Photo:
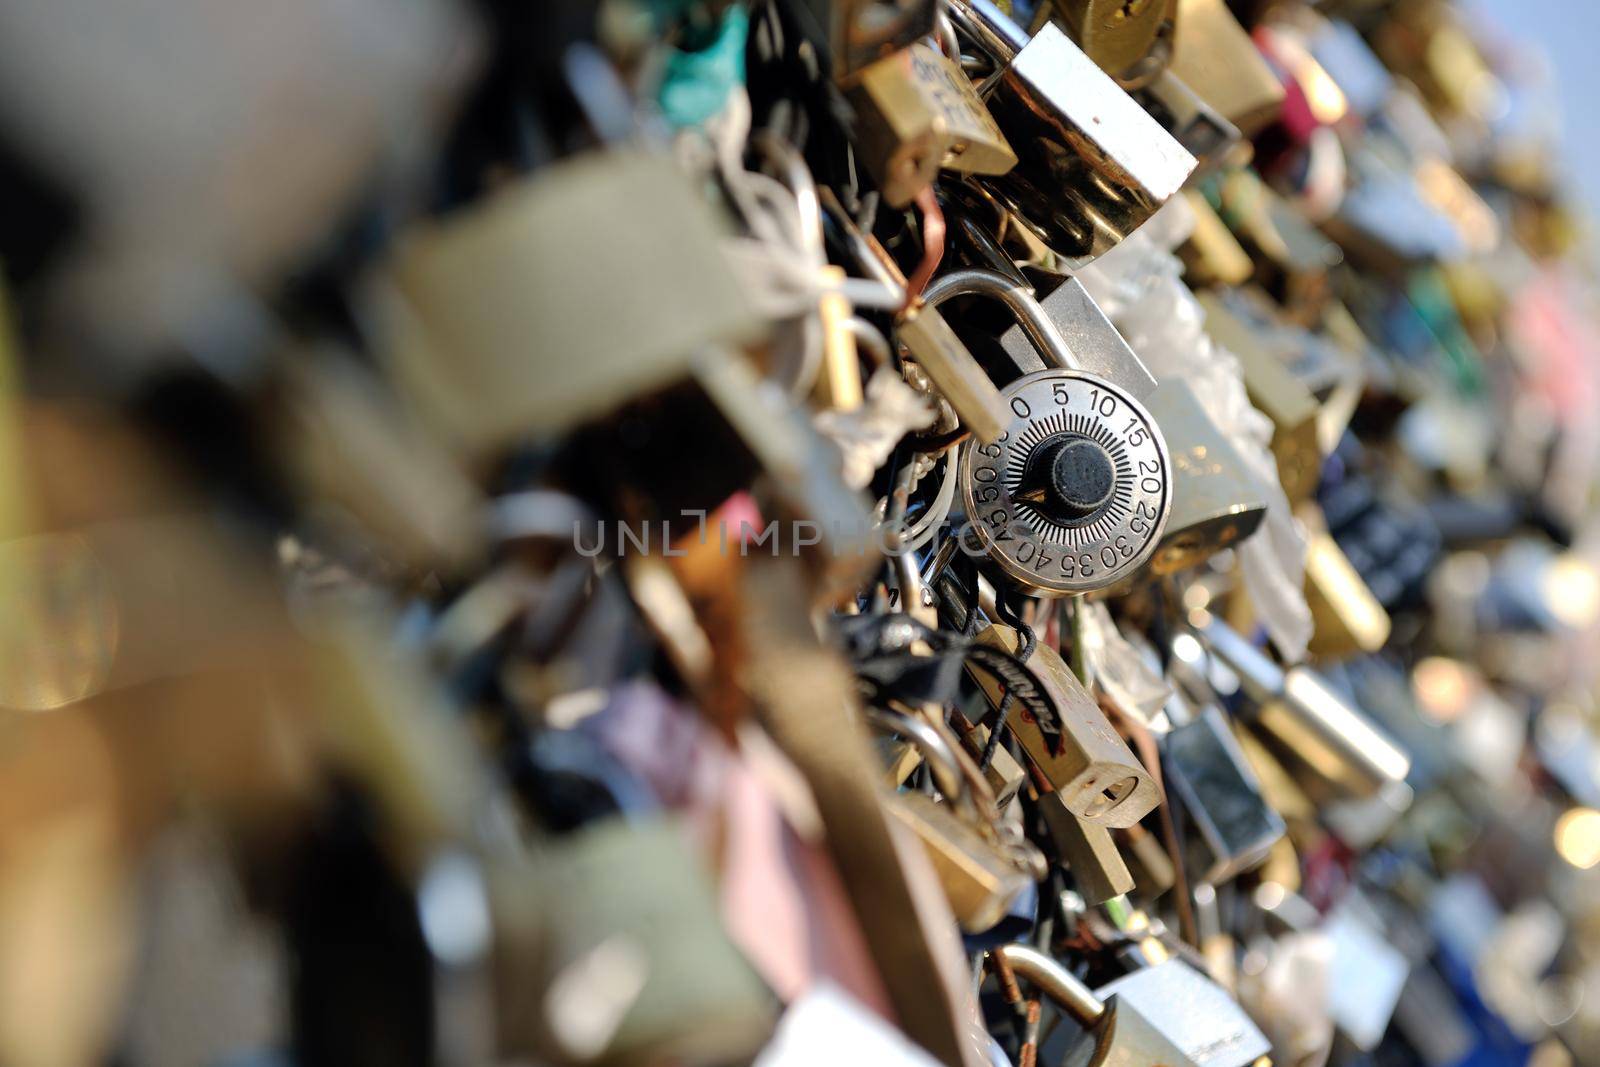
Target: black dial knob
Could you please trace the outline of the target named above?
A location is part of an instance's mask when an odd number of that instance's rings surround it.
[[[1114,492],[1116,471],[1112,457],[1101,444],[1088,438],[1076,436],[1062,436],[1041,443],[1028,463],[1018,498],[1028,502],[1058,521],[1075,522],[1090,516],[1106,504]]]

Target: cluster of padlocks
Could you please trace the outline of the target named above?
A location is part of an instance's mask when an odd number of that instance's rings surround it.
[[[1455,1067],[1600,1065],[1600,541],[1600,296],[1543,115],[1539,64],[1447,0],[282,0],[254,8],[205,0],[0,0],[0,265],[4,267],[0,447],[0,1064],[153,1067],[820,1067]]]

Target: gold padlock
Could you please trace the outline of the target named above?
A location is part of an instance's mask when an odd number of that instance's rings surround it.
[[[1305,578],[1305,591],[1315,627],[1308,650],[1320,657],[1338,658],[1381,650],[1391,631],[1390,617],[1328,531],[1320,509],[1309,503],[1297,512],[1308,532]]]
[[[1048,833],[1060,858],[1072,872],[1078,892],[1090,906],[1096,906],[1133,890],[1135,881],[1109,830],[1102,826],[1082,819],[1067,808],[1060,794],[1052,792],[1040,796],[1038,805]]]
[[[907,791],[891,796],[888,810],[921,840],[960,926],[970,932],[980,932],[996,925],[1029,882],[1029,877],[974,826],[949,807],[920,792]]]
[[[947,57],[920,42],[880,60],[865,69],[847,95],[858,113],[857,146],[862,160],[879,184],[885,203],[902,208],[932,182],[940,168],[990,175],[1005,174],[1018,159],[964,73]]]
[[[1134,826],[1118,832],[1116,837],[1125,854],[1124,859],[1141,894],[1151,898],[1159,896],[1172,889],[1177,879],[1177,871],[1171,856],[1160,838],[1142,826]]]
[[[1027,772],[1011,753],[1002,746],[997,745],[983,773],[994,793],[996,805],[1003,810],[1014,799],[1027,780]],[[980,724],[973,728],[963,743],[969,755],[979,756],[988,739],[989,731]]]
[[[1240,169],[1229,172],[1222,184],[1222,214],[1241,241],[1256,259],[1258,280],[1269,290],[1290,320],[1303,325],[1314,325],[1331,293],[1330,270],[1344,260],[1344,252],[1311,223],[1291,204],[1265,184],[1252,169]]]
[[[1319,406],[1309,390],[1260,341],[1253,330],[1214,292],[1197,296],[1206,313],[1205,330],[1212,339],[1238,357],[1249,399],[1273,422],[1274,430],[1271,444],[1283,488],[1292,504],[1306,500],[1315,492],[1320,476],[1322,457],[1319,445],[1318,420]]]
[[[1252,137],[1277,117],[1285,98],[1284,87],[1223,0],[1178,0],[1178,19],[1170,70],[1239,129],[1245,137]]]
[[[1042,857],[1028,845],[1024,854],[1015,844],[1003,841],[995,823],[998,815],[993,799],[974,788],[981,779],[975,765],[966,760],[943,727],[916,715],[871,708],[868,720],[890,729],[913,742],[930,765],[950,802],[942,804],[924,793],[909,791],[894,795],[890,811],[921,840],[959,923],[971,933],[987,929],[997,923],[1030,881],[1030,859]]]
[[[1184,280],[1192,289],[1215,284],[1230,286],[1242,285],[1252,277],[1255,268],[1248,254],[1201,192],[1191,189],[1183,192],[1195,221],[1193,229],[1187,241],[1179,247],[1178,253],[1184,264]]]
[[[932,381],[973,435],[983,442],[992,442],[1003,432],[1007,421],[1005,406],[999,390],[935,307],[915,302],[895,316],[895,336]],[[823,187],[819,196],[827,212],[837,222],[850,249],[860,268],[871,277],[899,291],[906,288],[906,279],[887,252],[869,235],[862,233],[830,189]]]
[[[996,440],[1005,430],[1004,404],[1001,393],[936,308],[920,305],[908,309],[896,317],[895,338],[905,346],[913,360],[923,369],[975,437],[986,443]]]
[[[1039,641],[1025,665],[1035,674],[1060,726],[1059,742],[1054,741],[1022,700],[1013,699],[1006,722],[1032,762],[1056,790],[1066,807],[1080,818],[1107,827],[1123,828],[1137,823],[1160,802],[1154,781],[1111,725],[1110,721],[1055,649]],[[975,642],[1016,655],[1021,645],[1018,633],[1010,627],[992,623],[975,637]],[[1002,684],[984,669],[968,667],[994,707],[1002,706]]]
[[[1172,56],[1175,25],[1178,17],[1177,0],[1050,0],[1056,18],[1090,58],[1125,88],[1133,89],[1145,86],[1166,67]]]

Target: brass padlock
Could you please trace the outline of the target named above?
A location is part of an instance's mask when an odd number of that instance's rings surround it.
[[[895,317],[895,336],[933,382],[972,434],[982,442],[992,442],[1004,432],[1006,420],[1005,407],[997,388],[935,307],[914,301]],[[907,282],[892,259],[874,239],[862,232],[831,191],[825,187],[819,190],[822,203],[861,269],[878,281],[896,290],[904,290]]]
[[[920,792],[906,791],[889,798],[889,810],[921,841],[959,924],[970,933],[990,929],[1004,917],[1012,904],[1029,883],[1029,876],[974,826],[950,807]]]
[[[1153,899],[1171,890],[1177,882],[1177,867],[1161,838],[1140,825],[1118,831],[1115,836],[1119,851],[1130,871],[1136,887],[1143,896]]]
[[[1291,504],[1306,500],[1315,492],[1320,476],[1322,459],[1318,437],[1318,402],[1273,353],[1265,349],[1253,331],[1215,292],[1196,295],[1206,313],[1205,328],[1210,338],[1236,356],[1239,361],[1246,389],[1252,404],[1271,419],[1274,429],[1271,446],[1278,468],[1280,481]]]
[[[1039,642],[1026,662],[1054,711],[1055,724],[1045,724],[1020,700],[1012,700],[1007,723],[1029,758],[1056,791],[1067,809],[1081,818],[1104,827],[1121,828],[1135,824],[1159,804],[1159,794],[1152,778],[1113,728],[1109,720],[1055,649]],[[1010,627],[992,623],[973,639],[978,643],[1015,655],[1020,649],[1019,633]],[[994,707],[1003,705],[1002,683],[985,669],[968,667]],[[1059,725],[1059,735],[1047,732],[1048,725]]]
[[[1189,188],[1183,194],[1194,218],[1194,226],[1189,238],[1176,250],[1184,265],[1185,283],[1195,290],[1213,284],[1231,286],[1243,285],[1253,276],[1254,265],[1246,251],[1202,193]]]
[[[1379,651],[1387,641],[1391,630],[1391,618],[1328,530],[1319,508],[1308,504],[1297,512],[1308,531],[1305,576],[1305,591],[1315,628],[1308,648],[1315,656],[1337,658]]]
[[[856,148],[862,160],[879,185],[885,204],[903,208],[934,180],[940,168],[991,175],[1004,174],[1018,159],[964,73],[947,57],[920,42],[880,60],[863,70],[848,95],[857,112]]]
[[[1003,810],[1017,795],[1027,780],[1027,772],[1011,753],[1002,746],[997,745],[984,772],[986,778],[994,795],[997,806]],[[975,725],[963,743],[969,754],[977,758],[987,743],[989,732],[983,725]]]
[[[944,804],[921,792],[904,791],[893,796],[890,809],[921,840],[959,923],[970,933],[988,929],[1000,920],[1029,883],[1028,862],[1015,846],[1000,839],[992,796],[980,803],[971,783],[977,768],[961,766],[962,756],[933,725],[914,716],[874,709],[869,716],[874,723],[887,727],[913,742],[934,769],[949,802]]]
[[[1344,260],[1344,253],[1285,199],[1266,185],[1252,169],[1230,170],[1221,185],[1222,195],[1221,213],[1240,240],[1256,260],[1258,277],[1291,320],[1307,326],[1316,322],[1333,289],[1329,271]]]
[[[900,313],[895,322],[896,340],[906,348],[911,358],[921,367],[975,437],[985,443],[996,441],[1005,431],[1004,403],[999,391],[935,307],[921,303]]]
[[[1178,0],[1178,20],[1170,71],[1232,123],[1246,137],[1253,137],[1277,117],[1285,99],[1285,88],[1223,0]]]
[[[1049,0],[1058,20],[1088,56],[1125,88],[1134,89],[1146,85],[1165,68],[1172,55],[1178,11],[1177,0]]]
[[[1051,792],[1040,796],[1038,806],[1051,840],[1060,858],[1072,873],[1077,891],[1088,905],[1095,906],[1130,892],[1134,887],[1135,881],[1110,831],[1104,826],[1084,820],[1068,809],[1059,793]]]

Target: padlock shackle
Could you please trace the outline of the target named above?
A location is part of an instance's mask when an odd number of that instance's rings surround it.
[[[962,798],[967,792],[966,778],[955,754],[945,738],[930,724],[912,715],[876,707],[867,707],[866,716],[872,724],[901,735],[914,744],[924,757],[941,772],[939,786],[954,802]]]
[[[945,0],[945,10],[952,22],[999,66],[1008,66],[1030,41],[1029,35],[990,0]]]
[[[1031,982],[1041,992],[1085,1027],[1094,1027],[1106,1013],[1106,1007],[1085,984],[1050,956],[1025,943],[1013,943],[993,950],[1015,973]]]
[[[954,297],[969,295],[987,296],[1001,301],[1011,310],[1022,328],[1048,365],[1065,369],[1079,370],[1068,343],[1057,326],[1031,291],[1000,272],[983,268],[964,268],[949,272],[934,280],[922,294],[926,305],[936,308]]]

